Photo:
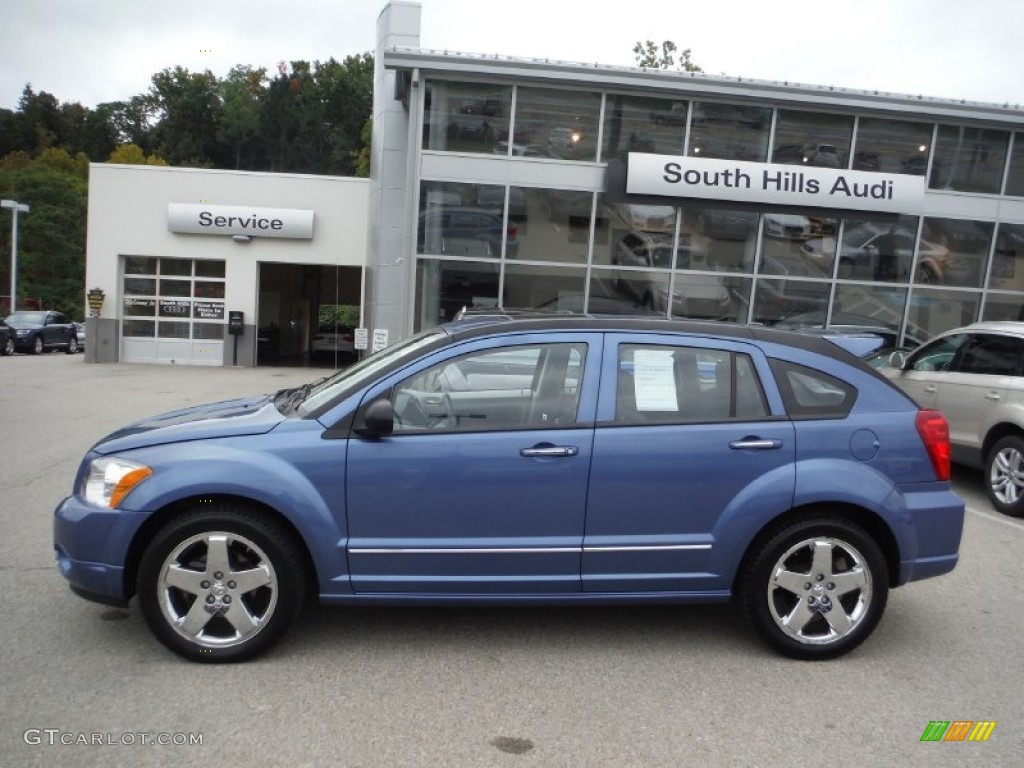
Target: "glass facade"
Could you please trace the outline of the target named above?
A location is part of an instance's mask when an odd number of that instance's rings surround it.
[[[450,319],[463,307],[493,307],[698,318],[794,327],[827,323],[882,328],[912,346],[947,328],[981,319],[1024,318],[1024,223],[949,217],[861,213],[694,200],[623,199],[606,193],[599,182],[581,183],[585,169],[601,170],[639,152],[915,175],[936,193],[1024,197],[1024,134],[942,122],[646,95],[427,79],[422,149],[465,164],[466,173],[420,180],[419,203],[416,329]],[[480,174],[469,155],[504,156],[511,165],[505,174]]]

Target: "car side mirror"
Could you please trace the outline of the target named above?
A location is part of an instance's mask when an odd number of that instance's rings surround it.
[[[888,359],[888,363],[890,367],[900,370],[902,370],[907,360],[908,354],[904,351],[897,350],[891,353]]]
[[[355,428],[355,432],[368,437],[380,437],[392,434],[394,427],[394,409],[390,400],[383,398],[375,401],[368,406],[364,413],[362,425]]]

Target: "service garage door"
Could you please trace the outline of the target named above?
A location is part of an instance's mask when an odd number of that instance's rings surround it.
[[[225,300],[225,262],[221,260],[183,259],[160,257],[124,256],[123,263],[121,346],[120,361],[212,365],[224,365]]]

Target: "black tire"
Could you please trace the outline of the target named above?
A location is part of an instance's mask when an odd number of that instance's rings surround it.
[[[1024,438],[1016,435],[1010,435],[999,440],[988,454],[985,467],[986,491],[993,506],[999,513],[1014,517],[1024,517]]]
[[[73,335],[69,338],[66,348],[66,354],[75,354],[78,350],[77,336]]]
[[[2,348],[0,352],[3,356],[9,356],[14,354],[15,350],[15,344],[13,338],[8,337],[4,342]]]
[[[31,353],[35,355],[40,355],[44,350],[44,346],[43,341],[41,336],[37,335],[31,340]]]
[[[915,282],[919,284],[933,284],[938,282],[938,275],[933,267],[926,263],[921,263],[917,268],[915,278]]]
[[[283,636],[296,617],[304,599],[305,583],[302,555],[292,536],[277,522],[257,514],[242,505],[224,503],[189,512],[173,520],[156,534],[142,555],[136,587],[140,608],[152,632],[165,646],[186,659],[199,662],[241,662],[261,655]],[[223,545],[219,563],[209,563],[210,546]]]
[[[863,529],[843,518],[823,515],[793,523],[772,534],[749,555],[738,585],[738,595],[743,613],[754,629],[771,646],[788,657],[809,660],[824,660],[845,654],[865,640],[872,632],[883,614],[888,595],[889,577],[884,557],[878,545]],[[823,560],[815,561],[815,551]]]

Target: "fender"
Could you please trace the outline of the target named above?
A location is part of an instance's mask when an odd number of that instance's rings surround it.
[[[295,421],[293,429],[278,429],[273,453],[266,450],[250,450],[249,446],[260,442],[260,436],[246,436],[146,448],[123,455],[153,467],[155,473],[131,492],[122,506],[128,510],[151,514],[179,501],[207,496],[229,495],[258,502],[275,510],[288,520],[300,534],[317,571],[321,592],[350,592],[345,548],[347,539],[344,481],[346,441],[310,441],[306,431],[322,432],[322,426],[314,421]]]

